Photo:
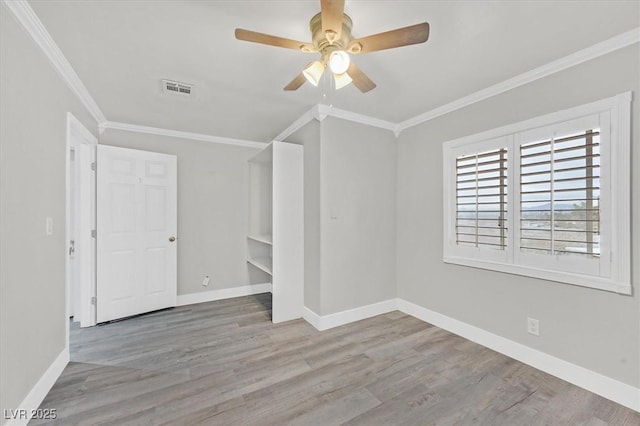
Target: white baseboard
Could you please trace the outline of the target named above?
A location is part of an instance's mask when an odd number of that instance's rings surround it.
[[[307,306],[303,307],[303,319],[304,319],[315,328],[320,331],[320,319],[321,317],[317,314],[307,307],[305,307]]]
[[[610,400],[634,410],[640,411],[640,389],[542,352],[479,328],[398,298],[398,310],[424,321],[515,359]]]
[[[177,295],[177,306],[181,306],[200,303],[245,296],[270,292],[272,291],[272,283],[264,283],[262,284],[256,284],[208,291],[181,295]]]
[[[16,410],[3,409],[3,417],[7,416],[12,416],[16,418],[4,419],[4,425],[9,426],[27,425],[32,415],[32,410],[36,410],[40,405],[64,370],[70,360],[70,356],[68,347],[66,347],[51,364],[28,394],[20,404]]]
[[[350,323],[397,310],[397,298],[384,301],[348,310],[324,316],[320,316],[305,306],[303,310],[303,318],[318,330],[321,331],[329,329]]]

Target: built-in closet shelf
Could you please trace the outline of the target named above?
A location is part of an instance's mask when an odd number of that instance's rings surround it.
[[[301,318],[304,306],[303,288],[304,284],[304,236],[303,146],[287,142],[275,141],[248,159],[249,185],[249,221],[247,231],[247,267],[253,279],[270,280],[272,285],[272,321],[276,323]]]
[[[248,238],[252,240],[266,244],[271,245],[273,244],[273,240],[272,235],[262,234],[264,235],[248,235]]]
[[[270,258],[251,258],[247,260],[247,262],[261,270],[271,275],[272,275],[272,259]]]

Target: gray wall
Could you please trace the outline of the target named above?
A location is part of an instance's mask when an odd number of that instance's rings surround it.
[[[638,44],[553,75],[409,129],[401,134],[398,149],[398,188],[397,277],[399,297],[438,312],[608,376],[634,386],[640,385],[640,304],[637,294],[640,289],[640,190],[640,164],[638,103],[640,72],[640,48]],[[611,96],[629,90],[634,91],[632,141],[632,207],[633,281],[635,296],[624,296],[602,291],[564,284],[442,263],[442,145],[445,141]],[[528,335],[525,328],[527,316],[540,319],[540,337]]]
[[[304,188],[304,305],[316,313],[320,312],[321,286],[321,254],[320,250],[321,244],[320,219],[321,201],[320,191],[321,185],[321,169],[320,165],[321,141],[321,125],[317,120],[313,120],[306,125],[288,137],[286,141],[303,145]]]
[[[249,201],[248,160],[259,149],[231,145],[189,140],[116,130],[107,130],[101,136],[99,143],[103,144],[176,155],[178,163],[178,295],[249,285],[253,276],[249,276],[250,271],[247,263],[248,205]],[[201,286],[205,274],[212,279],[207,287]]]
[[[396,297],[395,273],[396,173],[396,139],[390,131],[329,117],[320,122],[313,120],[285,140],[304,145],[305,275],[305,306],[319,315],[327,315],[391,299]]]
[[[97,135],[96,123],[70,91],[34,42],[17,23],[9,11],[3,5],[0,9],[0,197],[0,337],[0,409],[16,409],[50,365],[65,348],[66,331],[65,308],[65,207],[66,113],[71,112],[91,131]],[[53,217],[53,235],[45,236],[45,217]]]
[[[394,135],[388,131],[344,120],[328,117],[321,124],[320,174],[321,178],[321,304],[320,315],[326,315],[390,299],[396,297],[395,273],[396,158],[396,141]]]

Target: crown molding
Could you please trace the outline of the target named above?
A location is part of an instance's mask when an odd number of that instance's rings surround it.
[[[10,10],[18,21],[41,49],[45,55],[50,61],[59,75],[64,80],[71,90],[78,98],[98,124],[102,123],[106,121],[106,117],[97,104],[71,65],[26,0],[3,0],[3,4]]]
[[[321,122],[327,117],[332,117],[380,128],[386,130],[393,131],[397,138],[399,134],[396,123],[341,109],[329,105],[321,104],[316,104],[274,138],[277,141],[282,141],[314,119]]]
[[[548,76],[631,45],[640,42],[640,27],[639,27],[573,53],[569,55],[536,68],[451,102],[399,123],[397,127],[398,133],[406,129],[428,121],[443,115],[508,91],[518,87]]]
[[[322,121],[329,116],[392,131],[397,139],[402,131],[409,128],[537,80],[636,43],[640,42],[640,26],[631,30],[524,73],[398,123],[388,121],[322,104],[315,105],[273,139],[281,141],[314,119]],[[193,133],[123,123],[109,122],[71,65],[26,0],[2,0],[3,4],[13,13],[17,20],[34,40],[62,78],[97,122],[101,131],[108,129],[116,129],[203,141],[251,147],[264,147],[264,143]]]
[[[353,112],[322,104],[317,104],[319,114],[323,115],[363,124],[395,132],[396,130],[397,124],[384,120]]]
[[[634,44],[640,42],[640,27],[638,27],[571,54],[466,96],[401,122],[395,123],[322,104],[317,104],[295,121],[274,139],[281,141],[305,125],[313,119],[320,121],[329,116],[359,123],[392,131],[397,139],[402,131],[465,107],[484,100],[545,77]]]
[[[323,117],[321,118],[318,107],[318,105],[315,105],[296,120],[276,136],[275,136],[273,140],[278,141],[282,141],[295,132],[307,124],[314,119],[321,121],[325,118]]]
[[[100,134],[106,130],[117,130],[162,136],[200,141],[214,143],[261,149],[265,147],[268,143],[229,138],[204,134],[187,132],[140,125],[119,122],[105,121],[99,125]]]

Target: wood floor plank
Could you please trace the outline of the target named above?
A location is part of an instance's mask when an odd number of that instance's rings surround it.
[[[322,332],[318,331],[302,320],[271,324],[271,295],[263,294],[175,308],[86,329],[71,325],[71,361],[40,407],[57,409],[57,420],[31,420],[30,425],[319,425],[468,425],[640,425],[640,414],[467,340],[397,311]]]

